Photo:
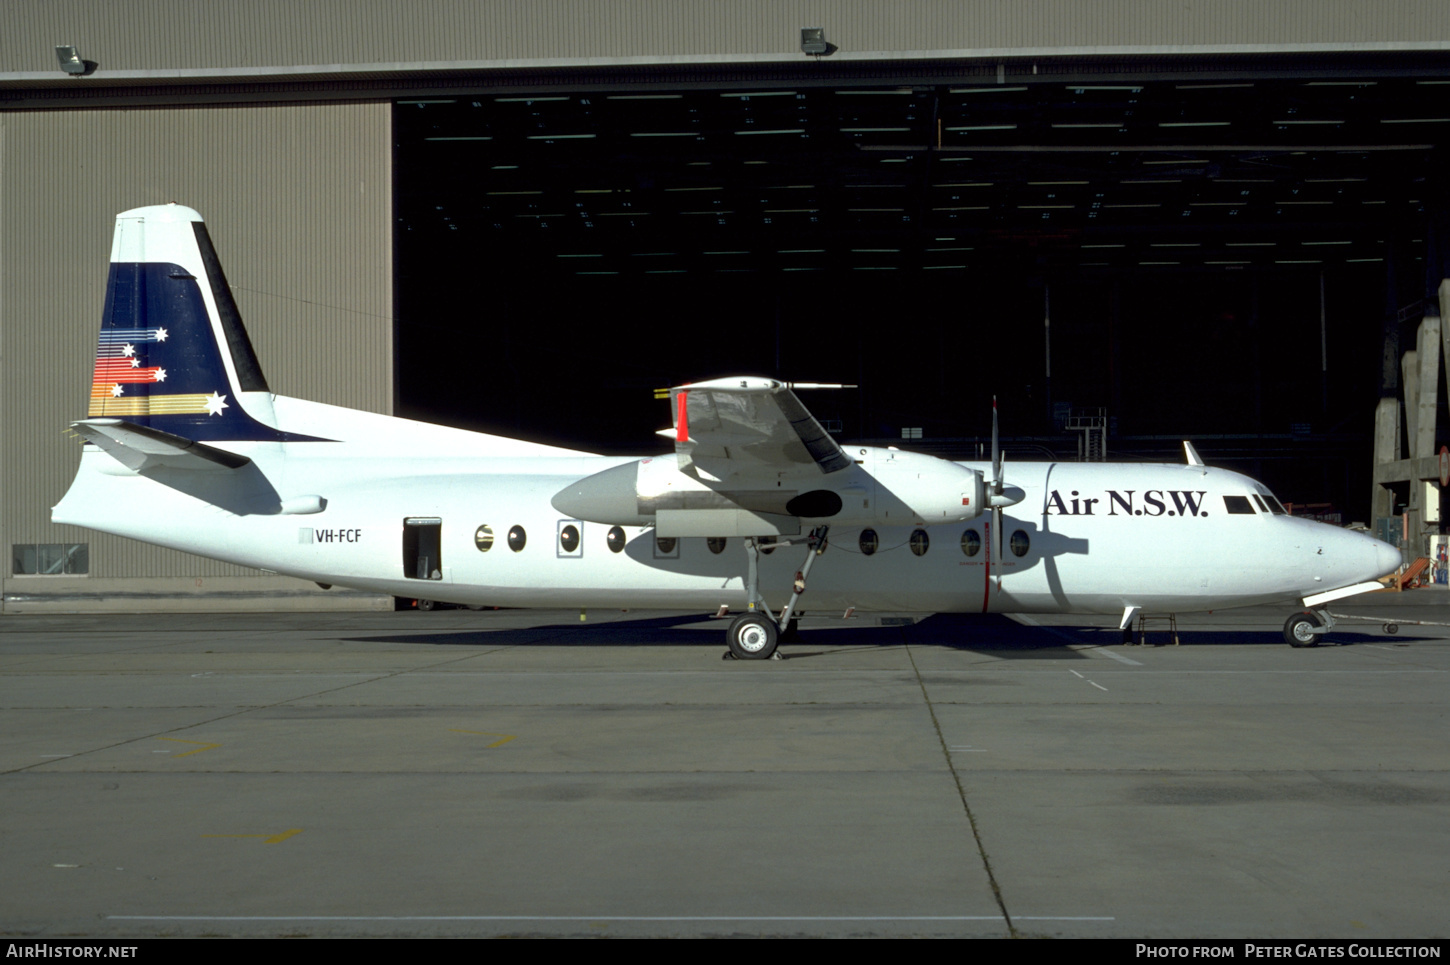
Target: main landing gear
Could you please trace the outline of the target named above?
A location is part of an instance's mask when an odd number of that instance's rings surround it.
[[[797,603],[806,586],[806,580],[815,559],[824,553],[827,545],[828,526],[819,526],[807,537],[808,551],[804,562],[794,581],[792,595],[778,618],[773,616],[759,590],[759,542],[754,536],[745,539],[748,562],[745,584],[749,612],[733,618],[727,630],[728,659],[779,659],[775,649],[783,636],[793,636],[799,621],[792,618]]]

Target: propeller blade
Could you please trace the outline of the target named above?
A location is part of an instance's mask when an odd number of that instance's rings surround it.
[[[994,494],[1000,494],[1002,490],[1002,469],[999,446],[997,399],[994,394],[992,401],[992,461],[993,473],[992,486]]]
[[[992,509],[992,549],[993,559],[999,568],[1000,575],[1000,568],[1003,557],[1003,540],[1002,536],[1003,520],[1003,510],[995,505]]]
[[[1014,490],[1013,498],[1004,498],[1005,455],[1000,451],[997,398],[993,395],[992,452],[993,476],[989,501],[991,508],[991,531],[990,538],[992,559],[1000,566],[1003,556],[1003,506],[1018,503],[1022,497],[1020,490]]]

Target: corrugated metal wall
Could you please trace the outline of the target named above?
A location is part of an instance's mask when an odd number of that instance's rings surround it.
[[[10,543],[89,542],[92,577],[252,575],[250,571],[49,522],[49,508],[67,488],[79,458],[80,442],[62,431],[85,412],[115,213],[136,206],[174,201],[196,207],[207,222],[273,391],[382,413],[390,410],[392,388],[390,107],[384,104],[11,114],[0,116],[0,459],[5,575],[10,576]]]
[[[391,0],[342,0],[301,3],[290,0],[157,0],[116,4],[98,0],[8,0],[0,17],[0,71],[56,71],[55,44],[75,43],[84,57],[99,62],[98,81],[113,70],[267,67],[290,65],[645,57],[798,56],[799,27],[821,25],[843,54],[1062,46],[1290,44],[1450,40],[1450,4],[1440,0],[920,0],[891,3],[871,0],[457,0],[408,5]]]

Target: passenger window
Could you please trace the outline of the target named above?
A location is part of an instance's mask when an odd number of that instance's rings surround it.
[[[707,546],[712,554],[719,554],[723,552],[727,544],[725,537],[709,537],[707,540]]]
[[[654,559],[677,559],[679,555],[679,542],[677,538],[671,537],[661,537],[657,536],[654,541]]]
[[[974,530],[968,529],[963,534],[961,538],[961,547],[964,554],[969,557],[975,557],[980,552],[982,544],[980,535]]]
[[[578,556],[581,544],[581,539],[578,527],[572,523],[562,524],[559,531],[559,547],[561,556]]]
[[[1245,515],[1253,515],[1255,512],[1248,498],[1240,495],[1225,495],[1224,498],[1226,509],[1229,514]]]
[[[921,529],[916,529],[911,535],[909,541],[910,548],[913,554],[917,556],[921,556],[925,555],[929,548],[929,537],[926,531]]]
[[[618,553],[622,551],[626,544],[626,537],[623,529],[619,526],[614,526],[607,532],[607,545],[611,552]]]
[[[1016,556],[1021,557],[1025,556],[1029,552],[1030,544],[1028,534],[1022,530],[1017,530],[1011,535],[1009,543],[1011,552]]]
[[[507,537],[508,547],[515,553],[522,551],[526,544],[526,534],[523,527],[516,525],[509,530]]]
[[[480,525],[475,533],[475,545],[480,552],[486,552],[493,546],[494,540],[494,535],[490,525]]]
[[[867,556],[873,555],[877,550],[879,546],[879,541],[877,533],[872,529],[867,528],[861,531],[859,539],[859,547],[862,555]]]

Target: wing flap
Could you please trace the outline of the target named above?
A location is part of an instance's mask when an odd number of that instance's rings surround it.
[[[669,390],[674,404],[676,449],[683,464],[726,460],[735,472],[765,471],[792,472],[813,466],[826,475],[851,466],[851,460],[792,392],[789,383],[764,378],[729,378],[679,386]]]

